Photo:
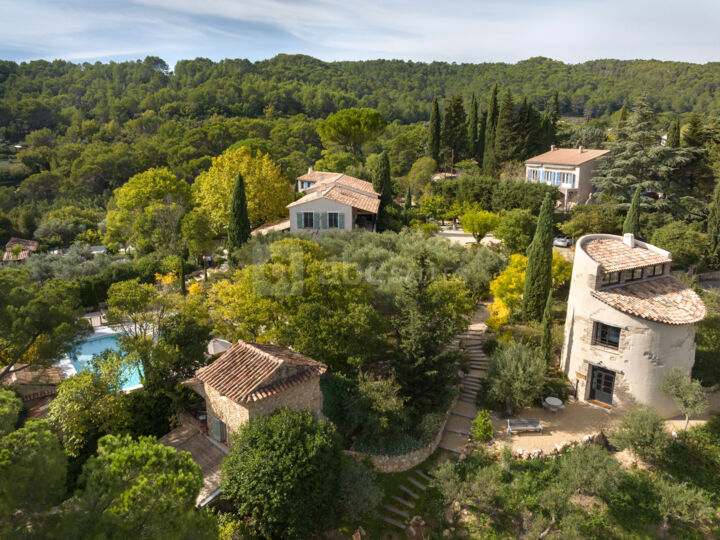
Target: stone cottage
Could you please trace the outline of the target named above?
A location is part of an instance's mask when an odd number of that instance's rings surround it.
[[[566,318],[561,365],[575,388],[578,399],[609,410],[619,405],[633,403],[650,405],[665,417],[675,416],[679,412],[673,400],[659,389],[665,375],[676,366],[689,373],[694,363],[695,347],[695,324],[705,317],[706,307],[695,292],[670,274],[671,257],[668,252],[646,243],[638,241],[630,234],[623,236],[594,234],[582,237],[577,241]]]
[[[322,395],[319,385],[320,376],[327,370],[326,366],[288,348],[273,345],[239,341],[211,364],[196,371],[195,378],[187,383],[205,399],[208,433],[215,441],[226,443],[242,424],[258,416],[267,416],[278,408],[307,409],[318,416],[322,414]]]

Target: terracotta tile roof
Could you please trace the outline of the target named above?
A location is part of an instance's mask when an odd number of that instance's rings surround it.
[[[594,297],[616,309],[635,316],[662,323],[679,325],[696,323],[704,318],[706,314],[706,308],[702,300],[694,291],[672,276],[667,276],[659,278],[591,292]]]
[[[196,371],[195,378],[211,387],[228,398],[238,403],[246,403],[260,400],[300,383],[321,375],[327,370],[326,366],[290,349],[270,344],[262,344],[240,341],[211,364]]]
[[[50,366],[41,370],[33,370],[31,366],[8,374],[4,377],[4,381],[8,384],[22,384],[45,385],[57,385],[65,379],[62,369],[56,366]],[[16,364],[13,369],[21,368],[26,364]]]
[[[306,181],[317,182],[331,179],[341,177],[342,173],[331,172],[317,171],[310,171],[303,175],[298,177],[297,180]]]
[[[3,262],[18,261],[26,259],[31,253],[36,251],[39,245],[37,241],[30,240],[13,237],[8,240],[5,246],[5,251],[3,255]],[[17,245],[21,246],[22,249],[16,259],[10,250],[12,247]]]
[[[298,178],[298,180],[311,181],[316,183],[305,190],[307,193],[336,185],[342,185],[360,191],[366,192],[372,194],[377,195],[371,183],[367,181],[353,177],[340,173],[336,173],[313,171]]]
[[[536,163],[553,165],[577,166],[586,162],[608,154],[610,150],[590,149],[584,149],[581,153],[579,149],[562,148],[558,148],[530,158],[524,163]]]
[[[355,191],[344,189],[339,185],[335,185],[326,190],[312,191],[300,199],[291,203],[286,206],[288,208],[315,200],[325,198],[351,206],[358,209],[374,213],[378,212],[380,200],[377,196],[368,195]]]
[[[205,435],[195,427],[187,424],[183,424],[174,430],[159,439],[158,443],[171,447],[179,451],[185,451],[190,453],[192,458],[202,469],[204,480],[204,485],[196,500],[197,505],[219,488],[221,481],[221,464],[225,453],[207,439]]]
[[[324,197],[353,207],[362,210],[373,213],[377,213],[379,209],[380,199],[374,196],[368,196],[356,192],[343,189],[337,186],[326,192],[325,191]]]
[[[608,238],[596,238],[583,243],[582,247],[591,258],[602,266],[605,272],[613,272],[671,262],[670,258],[653,250],[637,245],[632,248],[628,246],[620,239]]]

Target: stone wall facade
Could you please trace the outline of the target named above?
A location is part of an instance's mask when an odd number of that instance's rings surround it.
[[[445,418],[438,432],[435,437],[428,446],[409,453],[391,456],[385,455],[368,454],[345,449],[345,454],[359,462],[369,459],[373,464],[374,468],[381,473],[388,473],[403,472],[413,468],[422,463],[434,453],[441,441],[446,424],[450,415],[450,412],[456,404],[458,398],[456,397],[446,413]]]
[[[211,387],[205,384],[196,389],[205,399],[208,418],[208,426],[211,426],[211,418],[216,418],[226,424],[228,441],[232,440],[232,434],[236,431],[245,423],[254,418],[269,415],[277,409],[285,407],[296,410],[307,409],[318,417],[322,417],[322,411],[323,399],[319,384],[319,378],[314,378],[291,387],[259,401],[241,404],[235,402],[222,395]]]

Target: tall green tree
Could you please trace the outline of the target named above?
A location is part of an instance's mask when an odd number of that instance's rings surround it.
[[[702,147],[705,143],[706,140],[705,129],[702,117],[697,113],[693,112],[682,136],[683,146],[690,147]]]
[[[542,322],[542,334],[540,346],[540,354],[548,367],[552,360],[553,349],[552,336],[553,319],[552,316],[552,289],[548,295],[543,313]]]
[[[552,278],[551,273],[552,267],[553,217],[553,206],[551,197],[546,195],[541,208],[533,239],[527,251],[528,259],[523,295],[522,313],[525,320],[540,320],[552,286]]]
[[[394,186],[392,182],[389,158],[387,152],[383,152],[376,161],[372,173],[372,181],[374,190],[380,195],[380,204],[378,214],[378,231],[381,232],[386,229],[387,211],[388,206],[393,205]]]
[[[480,167],[483,166],[485,146],[485,141],[487,125],[487,112],[483,109],[479,114],[478,127],[478,131],[476,149],[476,158]]]
[[[676,148],[680,147],[681,139],[681,129],[680,120],[679,116],[672,120],[668,129],[666,145],[671,148]]]
[[[537,350],[519,342],[503,342],[493,353],[490,359],[487,378],[488,384],[488,397],[496,402],[504,404],[508,415],[512,415],[516,407],[530,404],[541,395],[544,382],[543,377],[546,367],[545,363]]]
[[[317,131],[326,147],[337,145],[345,148],[357,157],[361,155],[362,144],[379,136],[385,128],[385,121],[377,110],[369,108],[347,108],[330,115],[318,125]]]
[[[499,113],[497,97],[498,93],[497,85],[495,84],[492,89],[489,99],[486,116],[486,124],[484,145],[483,158],[483,168],[486,173],[491,174],[495,173],[498,165],[495,155],[495,134]]]
[[[404,205],[404,210],[408,210],[413,207],[412,206],[412,190],[410,185],[408,185],[405,198]]]
[[[449,101],[443,118],[441,136],[441,156],[447,164],[451,162],[456,163],[464,158],[467,146],[467,133],[466,116],[462,96],[456,95]]]
[[[691,379],[690,374],[677,367],[670,372],[666,374],[662,382],[661,389],[664,393],[668,394],[674,398],[678,407],[683,415],[685,415],[685,423],[684,430],[688,429],[690,417],[699,415],[705,412],[708,408],[709,404],[707,395],[704,391],[699,380]]]
[[[472,158],[478,159],[478,106],[475,93],[472,93],[470,108],[467,122],[468,130],[467,141],[468,155]]]
[[[230,212],[230,217],[228,225],[228,253],[241,247],[250,237],[251,230],[248,212],[244,181],[241,173],[238,174],[234,189]]]
[[[638,186],[635,191],[623,225],[623,234],[632,233],[635,237],[639,237],[640,217],[640,208],[641,188]]]
[[[711,261],[715,266],[720,265],[720,181],[717,180],[713,193],[712,199],[709,205],[709,212],[707,222],[707,229],[709,244],[709,254]]]
[[[507,89],[500,106],[495,134],[494,156],[499,164],[515,159],[518,145],[518,138],[516,130],[516,123],[515,106],[511,91]]]
[[[427,148],[426,155],[432,158],[436,163],[439,162],[441,138],[441,119],[437,97],[435,97],[432,103],[431,114],[430,118]]]

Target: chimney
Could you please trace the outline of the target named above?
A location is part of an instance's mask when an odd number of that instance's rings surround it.
[[[551,146],[550,150],[552,151],[556,151],[557,149],[555,145],[551,145]]]
[[[308,174],[312,173],[313,172],[314,172],[313,166],[309,166],[308,169]]]
[[[580,154],[582,154],[585,150],[583,146],[581,144],[578,148]]]
[[[634,234],[632,233],[628,233],[623,235],[623,243],[629,247],[632,248],[636,247],[635,246],[635,241]]]

